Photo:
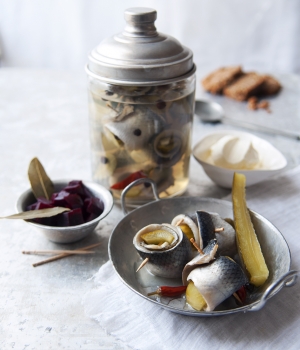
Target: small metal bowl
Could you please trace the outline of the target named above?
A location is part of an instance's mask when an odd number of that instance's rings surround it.
[[[110,192],[105,188],[98,184],[90,182],[83,182],[86,187],[91,191],[94,196],[100,198],[104,204],[104,211],[100,216],[89,222],[80,225],[65,227],[56,227],[39,224],[27,221],[31,225],[46,236],[51,241],[57,243],[70,243],[78,241],[90,234],[96,227],[101,220],[109,214],[113,206],[113,198]],[[17,211],[20,213],[25,211],[28,206],[36,201],[31,189],[27,189],[19,198],[16,204]],[[71,180],[59,180],[53,181],[54,187],[54,191],[58,192],[66,186]]]

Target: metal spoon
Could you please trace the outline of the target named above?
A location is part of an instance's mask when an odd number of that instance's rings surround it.
[[[195,105],[195,114],[200,118],[202,122],[210,122],[214,123],[219,122],[226,124],[238,126],[257,131],[269,133],[275,135],[280,135],[292,138],[300,141],[300,134],[291,132],[291,131],[275,129],[263,126],[258,125],[244,121],[230,118],[224,115],[224,111],[221,105],[215,102],[209,101],[196,100]]]

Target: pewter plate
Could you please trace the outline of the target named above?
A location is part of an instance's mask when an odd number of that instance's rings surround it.
[[[165,285],[173,286],[182,285],[181,280],[162,278],[151,275],[144,266],[137,274],[135,271],[142,261],[132,244],[135,233],[144,226],[154,223],[170,223],[175,216],[182,213],[192,213],[197,210],[202,210],[219,213],[224,218],[233,218],[232,203],[227,201],[212,198],[190,197],[177,197],[179,198],[163,199],[152,202],[133,210],[122,219],[114,229],[109,241],[109,255],[115,270],[125,285],[141,297],[169,311],[185,315],[202,317],[217,316],[260,309],[263,305],[261,301],[266,295],[270,288],[276,284],[276,288],[267,298],[271,297],[283,287],[284,283],[277,283],[282,277],[289,273],[291,260],[289,248],[284,238],[277,228],[265,218],[254,211],[250,211],[253,224],[270,272],[267,282],[261,287],[252,292],[246,305],[240,307],[232,297],[228,299],[211,312],[196,311],[187,305],[184,297],[177,299],[148,297],[147,293],[154,291],[158,286]]]

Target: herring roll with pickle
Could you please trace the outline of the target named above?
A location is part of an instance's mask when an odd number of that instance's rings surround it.
[[[193,255],[191,246],[189,241],[185,235],[179,227],[168,224],[151,224],[144,227],[136,233],[133,240],[133,244],[136,250],[142,259],[147,259],[145,267],[150,273],[156,276],[168,278],[180,278],[184,267],[191,259]]]

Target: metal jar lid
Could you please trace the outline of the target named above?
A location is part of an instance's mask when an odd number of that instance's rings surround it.
[[[88,74],[103,81],[114,84],[135,85],[141,85],[164,84],[191,76],[196,70],[193,60],[193,54],[191,50],[181,45],[177,40],[170,36],[163,34],[157,32],[154,23],[157,17],[157,13],[154,9],[144,8],[130,8],[125,11],[125,19],[127,23],[123,32],[106,39],[101,42],[89,55],[89,62],[86,68]]]

